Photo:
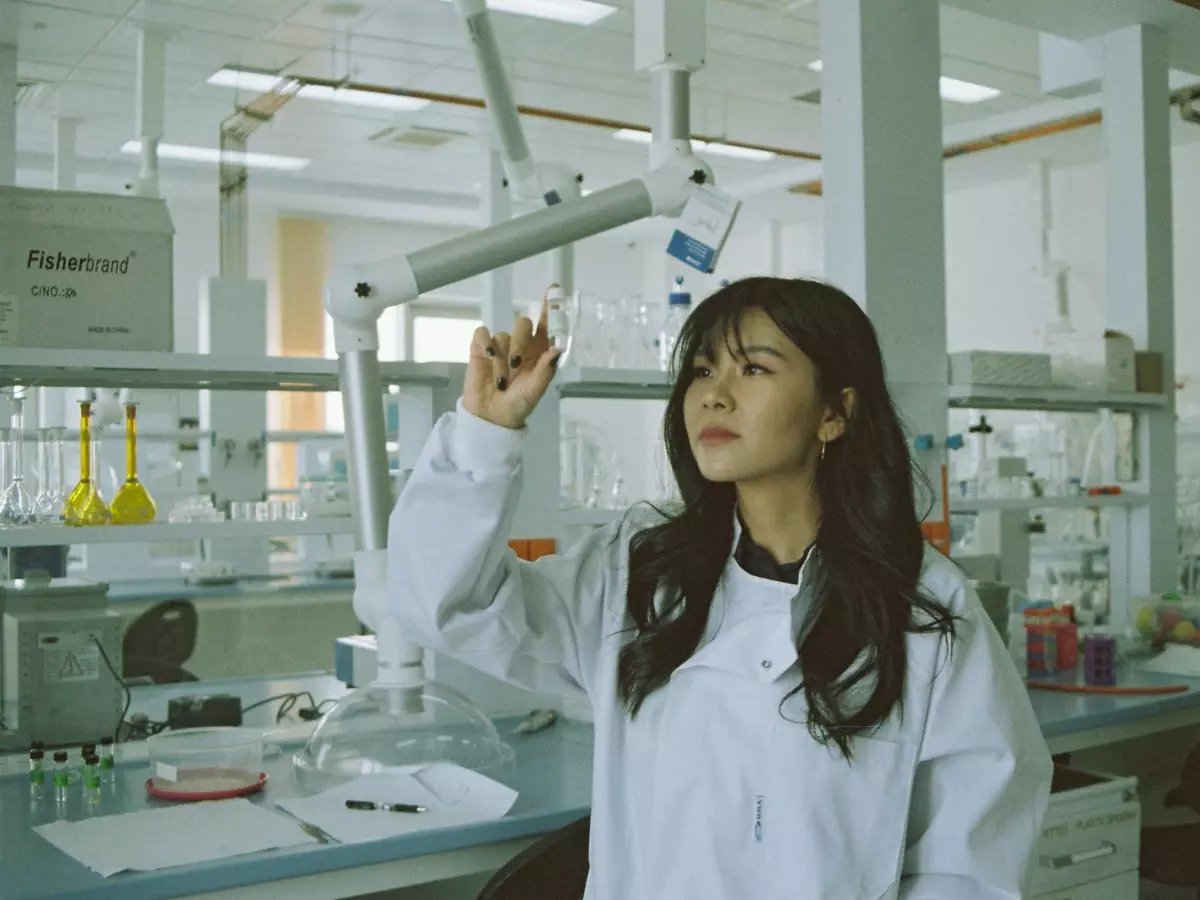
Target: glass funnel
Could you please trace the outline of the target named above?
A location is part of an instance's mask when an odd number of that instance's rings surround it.
[[[0,497],[0,521],[9,526],[18,526],[30,524],[34,521],[34,500],[24,482],[25,475],[24,458],[24,396],[15,393],[11,399],[11,427],[8,456],[10,473],[8,483],[0,486],[4,493]]]
[[[34,514],[37,520],[45,524],[54,524],[62,520],[65,501],[64,428],[39,428],[38,460],[39,492],[35,500]]]
[[[80,403],[81,412],[80,431],[80,479],[68,496],[64,510],[64,518],[68,524],[84,526],[108,524],[111,518],[111,512],[100,494],[98,484],[92,473],[92,457],[98,457],[98,445],[93,442],[90,429],[91,409],[90,402],[85,401]]]
[[[395,620],[384,620],[376,636],[379,670],[375,682],[343,697],[319,722],[305,747],[294,755],[293,762],[298,779],[306,791],[319,792],[336,784],[369,774],[399,773],[436,762],[447,762],[494,775],[513,761],[513,750],[502,741],[493,723],[470,699],[447,685],[425,680],[421,669],[405,668],[406,677],[397,664],[401,658],[421,660],[421,649],[403,639]]]
[[[148,491],[138,478],[137,465],[136,404],[127,404],[126,409],[126,439],[127,479],[117,492],[111,505],[112,524],[142,524],[154,521],[156,514],[156,506]]]

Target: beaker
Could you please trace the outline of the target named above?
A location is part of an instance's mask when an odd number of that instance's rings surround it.
[[[38,457],[39,491],[35,499],[34,510],[35,517],[40,523],[50,524],[59,523],[62,519],[64,502],[64,429],[57,427],[39,429]]]
[[[34,521],[34,501],[24,483],[24,416],[23,412],[24,396],[14,394],[11,400],[12,409],[9,448],[10,479],[4,487],[3,497],[0,501],[0,520],[11,526],[18,526],[30,524]]]

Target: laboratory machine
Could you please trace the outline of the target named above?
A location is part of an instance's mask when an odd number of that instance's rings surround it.
[[[123,712],[124,689],[118,675],[122,670],[123,619],[107,603],[108,585],[75,578],[52,579],[32,573],[26,579],[0,582],[0,717],[4,726],[0,733],[0,750],[27,749],[34,740],[51,747],[99,740],[102,736],[115,734]]]

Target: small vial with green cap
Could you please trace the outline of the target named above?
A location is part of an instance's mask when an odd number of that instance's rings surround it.
[[[30,791],[32,799],[40,799],[44,794],[45,781],[44,750],[34,745],[29,752]]]
[[[100,742],[100,752],[99,757],[101,774],[104,779],[112,779],[115,775],[114,737],[110,736],[103,736]]]
[[[66,805],[69,794],[70,773],[68,767],[68,755],[66,751],[56,751],[53,755],[53,783],[57,804]]]
[[[83,779],[85,800],[90,804],[100,803],[101,799],[101,789],[100,758],[93,753],[84,757]]]

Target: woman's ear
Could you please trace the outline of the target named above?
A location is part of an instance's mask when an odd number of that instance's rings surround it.
[[[825,418],[819,430],[819,439],[826,443],[830,443],[839,439],[844,435],[848,424],[854,418],[857,402],[857,394],[853,388],[846,388],[842,391],[840,412],[832,409],[827,410]]]

